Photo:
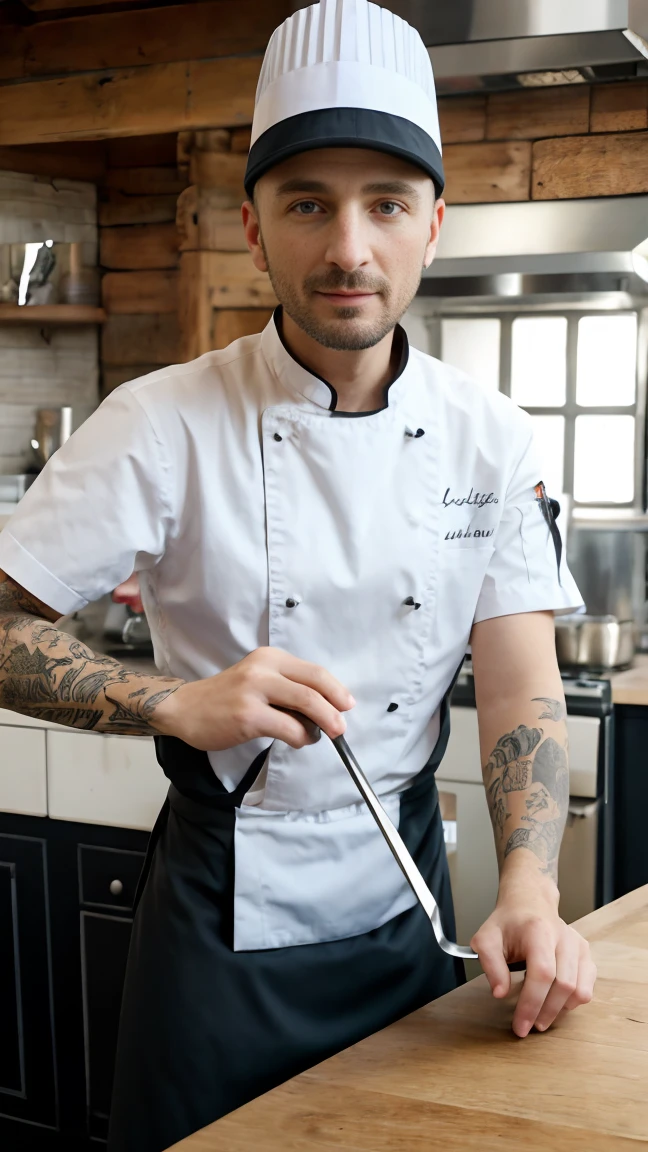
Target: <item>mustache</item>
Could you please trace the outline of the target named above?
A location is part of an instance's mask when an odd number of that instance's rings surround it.
[[[348,273],[334,269],[325,275],[314,274],[306,278],[304,285],[309,292],[361,291],[386,295],[389,291],[389,283],[383,279],[368,276],[361,272]]]

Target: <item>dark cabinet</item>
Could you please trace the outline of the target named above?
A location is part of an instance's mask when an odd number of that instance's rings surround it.
[[[0,1148],[9,1152],[89,1152],[106,1139],[121,1000],[131,931],[133,902],[148,837],[145,833],[0,813]]]
[[[0,1111],[7,1116],[36,1124],[54,1127],[57,1122],[57,1102],[54,1049],[54,1016],[46,840],[16,835],[0,834]]]
[[[648,883],[648,850],[646,846],[646,813],[648,809],[648,707],[628,706],[616,706],[616,792],[615,799],[617,828],[615,854],[615,894],[617,898]]]
[[[90,1136],[106,1139],[107,1134],[119,1017],[132,922],[124,918],[83,911],[81,925],[82,970],[88,1127]]]

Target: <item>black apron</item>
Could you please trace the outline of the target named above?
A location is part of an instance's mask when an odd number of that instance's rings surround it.
[[[228,793],[214,774],[207,756],[172,737],[157,737],[157,757],[171,783],[168,797],[153,830],[140,884],[123,997],[108,1146],[110,1152],[158,1152],[299,1073],[453,989],[465,980],[463,964],[440,951],[423,909],[418,904],[373,931],[338,941],[251,952],[233,952],[234,812],[258,774],[265,752],[256,760],[235,792]],[[400,832],[439,904],[446,934],[455,939],[454,917],[435,774],[450,736],[448,696],[442,704],[441,734],[431,759],[401,799]],[[349,883],[353,883],[353,860],[349,860]]]

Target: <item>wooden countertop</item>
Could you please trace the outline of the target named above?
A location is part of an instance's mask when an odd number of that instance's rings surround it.
[[[518,1041],[510,1030],[513,1002],[495,1002],[483,976],[307,1072],[174,1146],[175,1152],[430,1152],[434,1149],[465,1152],[629,1152],[648,1147],[648,885],[580,921],[578,928],[591,942],[600,974],[594,1003],[566,1016],[554,1030]]]
[[[648,706],[648,654],[641,653],[636,656],[634,666],[626,671],[613,674],[611,678],[613,702],[617,704]]]

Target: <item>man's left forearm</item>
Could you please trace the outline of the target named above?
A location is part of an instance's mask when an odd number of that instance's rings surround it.
[[[565,701],[562,691],[555,684],[547,689],[553,694],[523,698],[521,693],[515,700],[504,701],[480,718],[481,749],[489,749],[483,764],[483,775],[494,832],[501,875],[522,863],[521,853],[528,864],[532,853],[537,870],[557,882],[558,856],[567,816],[569,791],[568,750]]]

